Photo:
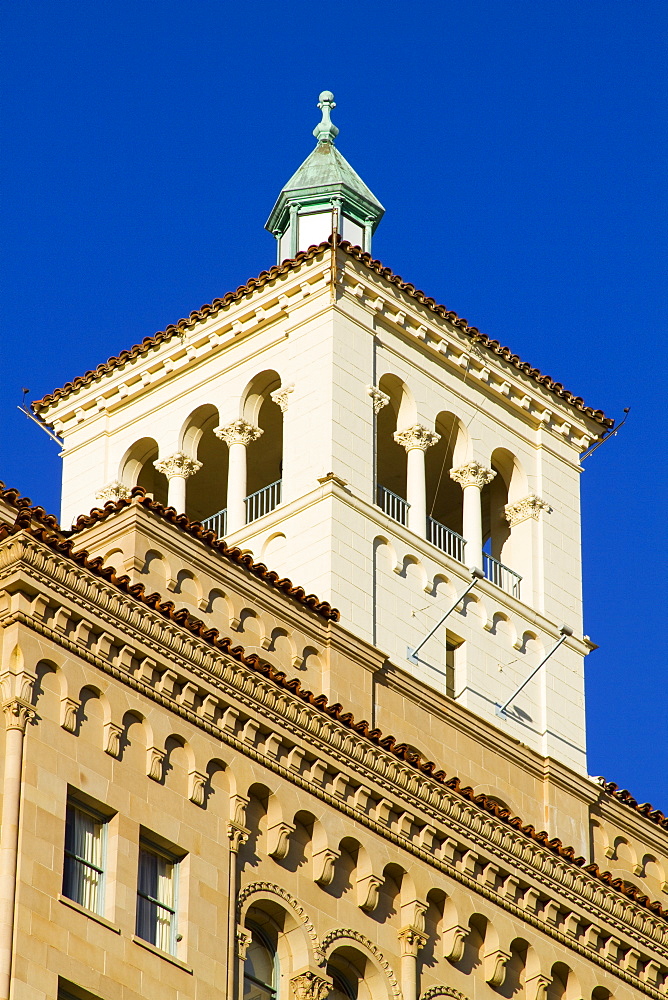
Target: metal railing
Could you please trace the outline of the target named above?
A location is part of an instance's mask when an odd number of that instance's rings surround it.
[[[407,525],[407,512],[410,505],[407,501],[395,494],[384,486],[377,485],[377,504],[388,516],[403,525]]]
[[[464,538],[442,524],[428,515],[427,520],[427,540],[453,558],[462,563],[464,562],[464,550],[466,543]]]
[[[224,537],[227,533],[227,509],[224,509],[207,518],[202,520],[202,524],[205,529],[214,531],[217,537]]]
[[[274,510],[281,502],[281,494],[282,480],[279,480],[267,486],[245,498],[246,514],[246,525]]]
[[[518,599],[520,598],[520,585],[522,577],[518,574],[487,553],[483,552],[483,569],[485,578],[508,593]]]

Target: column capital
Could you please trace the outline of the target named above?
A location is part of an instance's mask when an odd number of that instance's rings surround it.
[[[252,941],[252,934],[247,928],[238,926],[236,933],[236,945],[237,955],[244,961],[246,957],[247,950]]]
[[[262,434],[263,430],[249,423],[242,419],[238,419],[224,426],[220,426],[214,429],[215,435],[229,446],[233,444],[242,444],[245,446],[258,439]]]
[[[287,411],[288,408],[289,396],[294,390],[294,385],[282,386],[269,394],[272,401],[278,405],[282,413]]]
[[[290,980],[291,996],[296,1000],[326,1000],[332,989],[332,984],[313,972],[307,971]]]
[[[242,846],[248,841],[249,831],[245,828],[239,826],[233,822],[228,822],[227,827],[227,834],[231,849],[233,853],[237,854]]]
[[[552,511],[550,505],[535,494],[530,494],[520,500],[506,505],[504,509],[506,519],[511,527],[524,521],[529,518],[539,520],[541,510]]]
[[[424,452],[431,446],[437,443],[440,439],[440,435],[432,431],[420,424],[416,424],[411,427],[396,431],[393,439],[407,451],[414,449],[418,449]]]
[[[184,478],[188,478],[196,473],[202,467],[202,463],[180,452],[178,452],[164,459],[155,460],[153,464],[157,471],[164,474],[169,479],[177,476]]]
[[[482,465],[476,461],[472,461],[463,465],[456,469],[451,469],[449,474],[452,479],[464,488],[468,486],[476,486],[480,490],[496,476],[496,472]]]
[[[25,735],[27,725],[34,720],[36,716],[36,712],[33,707],[20,699],[13,699],[3,703],[2,708],[4,713],[6,730],[18,730]]]
[[[398,936],[401,948],[401,957],[417,957],[418,953],[427,941],[427,936],[416,928],[410,925],[403,928],[398,932]]]
[[[374,413],[377,415],[383,407],[390,402],[390,397],[376,386],[367,384],[366,389],[367,394],[372,398]]]
[[[115,501],[121,499],[128,499],[131,495],[131,489],[118,481],[113,481],[101,488],[99,492],[95,494],[95,499],[105,502],[110,501]]]

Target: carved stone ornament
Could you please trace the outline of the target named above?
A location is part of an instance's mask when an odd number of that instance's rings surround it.
[[[465,994],[464,994],[452,987],[444,986],[434,986],[425,991],[421,996],[419,1000],[434,1000],[438,997],[450,997],[455,999],[453,1000],[468,1000]]]
[[[156,747],[150,747],[147,751],[147,776],[153,780],[159,782],[162,780],[164,762],[166,755],[165,751]]]
[[[383,407],[390,402],[390,397],[374,385],[367,385],[366,388],[367,394],[372,398],[374,413],[377,415]]]
[[[249,836],[249,831],[246,829],[238,826],[234,823],[228,821],[227,828],[227,834],[232,852],[236,854],[247,841]]]
[[[77,714],[81,704],[80,701],[67,697],[61,699],[61,724],[62,728],[71,733],[76,733],[78,719]]]
[[[287,856],[290,845],[290,836],[295,830],[295,825],[287,822],[280,822],[273,825],[267,832],[267,853],[277,861],[283,860]]]
[[[413,426],[399,431],[394,432],[394,440],[408,451],[414,449],[425,451],[440,440],[440,435],[419,424]]]
[[[269,394],[272,401],[277,404],[283,413],[287,411],[288,408],[289,396],[294,390],[294,385],[282,387],[273,391]]]
[[[153,464],[157,471],[164,474],[169,479],[177,476],[185,478],[189,478],[202,468],[202,463],[180,452],[161,460],[156,460]]]
[[[541,974],[539,974],[525,981],[525,988],[526,1000],[546,1000],[548,987],[551,985],[551,978]]]
[[[497,987],[501,985],[505,977],[506,966],[511,957],[510,952],[506,952],[500,949],[498,949],[484,956],[484,974],[486,982],[493,987]]]
[[[325,849],[313,855],[312,861],[313,863],[313,880],[318,884],[322,886],[326,886],[331,884],[333,880],[335,871],[335,864],[341,855],[340,851],[332,849]]]
[[[378,906],[379,890],[383,883],[383,878],[370,873],[357,881],[356,889],[357,891],[357,904],[364,912],[371,913]]]
[[[208,774],[196,771],[192,771],[189,775],[189,797],[190,801],[199,806],[203,807],[205,803],[206,790],[208,779]]]
[[[326,1000],[332,989],[332,985],[321,977],[312,972],[307,971],[297,976],[290,981],[291,995],[295,1000]]]
[[[4,703],[3,708],[6,730],[16,729],[24,733],[29,722],[32,722],[36,715],[35,710],[29,705],[17,699]]]
[[[214,431],[217,437],[226,443],[228,447],[234,444],[240,444],[247,446],[262,435],[263,430],[241,419],[238,419],[225,426],[215,428]]]
[[[444,957],[453,963],[459,962],[464,954],[464,947],[467,936],[470,934],[470,927],[463,925],[454,925],[444,932],[443,939]]]
[[[463,488],[470,486],[475,486],[480,490],[495,477],[496,471],[483,466],[476,461],[472,461],[456,469],[451,469],[449,474],[451,479],[458,483]]]
[[[535,494],[531,494],[526,497],[511,504],[507,504],[504,509],[506,519],[511,527],[524,521],[529,518],[539,520],[541,510],[552,511],[550,505]]]
[[[124,729],[122,726],[109,721],[104,728],[105,736],[104,749],[106,753],[115,758],[119,758],[121,751],[121,739]]]
[[[401,948],[401,953],[402,957],[417,957],[419,951],[427,943],[427,936],[412,926],[402,928],[398,933],[398,936]]]
[[[102,488],[95,496],[96,500],[100,500],[104,503],[121,499],[128,499],[131,495],[131,489],[118,481],[113,481]]]
[[[247,950],[252,941],[252,933],[244,927],[237,927],[236,939],[237,951],[238,957],[245,961]]]

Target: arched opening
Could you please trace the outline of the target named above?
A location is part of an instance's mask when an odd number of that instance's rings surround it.
[[[126,486],[130,488],[137,486],[141,487],[157,501],[166,505],[168,493],[168,484],[166,476],[156,470],[153,463],[158,459],[159,451],[157,442],[153,438],[145,437],[134,443],[126,453],[121,463],[118,479]]]
[[[244,1000],[272,1000],[277,994],[279,982],[279,967],[277,955],[277,940],[279,929],[267,914],[258,911],[253,913],[246,921],[246,928],[250,935],[250,942],[247,947],[244,963],[244,985],[243,996]]]
[[[460,420],[450,412],[441,412],[436,419],[435,429],[439,437],[437,443],[428,449],[425,456],[426,474],[427,520],[427,539],[460,562],[464,562],[464,541],[462,537],[463,495],[461,487],[450,478],[449,471],[465,461],[466,451],[466,432]]]
[[[186,514],[192,520],[203,521],[223,512],[227,505],[228,449],[224,442],[217,437],[214,432],[219,423],[219,416],[217,408],[211,404],[205,404],[196,409],[187,420],[182,436],[181,451],[197,459],[202,465],[198,472],[186,480]],[[222,525],[218,535],[225,534],[226,528]],[[212,531],[217,529],[212,524]]]
[[[516,458],[504,448],[497,448],[491,456],[491,468],[496,474],[492,480],[484,486],[481,495],[483,550],[483,557],[485,576],[493,583],[519,598],[521,576],[512,565],[513,560],[510,541],[511,531],[506,515],[505,508],[511,497],[515,499],[521,494],[525,476]]]
[[[261,430],[261,435],[247,446],[247,477],[246,522],[249,523],[270,512],[282,502],[283,448],[283,412],[271,394],[281,387],[280,376],[274,371],[266,371],[257,376],[246,391],[243,406],[243,419]]]
[[[397,430],[411,426],[415,421],[415,406],[409,391],[403,382],[396,375],[386,374],[380,380],[379,389],[389,397],[389,403],[378,411],[376,426],[376,501],[386,514],[405,525],[407,521],[408,504],[406,500],[407,480],[407,455],[405,449],[395,441],[394,435]]]
[[[387,991],[380,982],[380,974],[374,963],[359,949],[346,944],[335,949],[328,958],[326,972],[332,982],[333,988],[330,994],[330,1000],[372,1000],[387,995]]]

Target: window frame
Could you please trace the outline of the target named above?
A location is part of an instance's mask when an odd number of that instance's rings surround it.
[[[107,881],[107,864],[108,826],[111,816],[92,805],[74,791],[68,791],[66,803],[65,830],[63,849],[63,875],[61,891],[63,896],[80,906],[85,910],[98,916],[104,916],[105,908]],[[70,810],[81,813],[94,821],[99,826],[99,850],[101,861],[101,867],[81,856],[77,855],[75,851],[67,848],[68,814]],[[68,858],[76,865],[96,872],[99,878],[94,909],[85,905],[84,901],[66,892],[66,874],[68,869],[67,862]]]
[[[280,968],[278,950],[267,933],[263,929],[259,924],[252,920],[245,921],[245,929],[257,937],[262,945],[272,954],[273,976],[273,985],[262,982],[246,972],[244,967],[243,976],[243,981],[249,980],[265,991],[271,990],[271,1000],[278,1000],[280,977]]]
[[[178,854],[162,846],[149,835],[142,833],[139,838],[138,849],[135,926],[135,935],[152,946],[166,954],[176,957],[180,936],[178,930],[179,898],[179,875],[180,865],[184,858],[184,854]],[[140,877],[142,853],[151,855],[171,865],[171,871],[169,877],[172,889],[172,902],[171,906],[140,890]],[[153,922],[153,940],[144,936],[139,925],[139,903],[140,899],[150,904],[154,909],[156,918]],[[166,950],[157,943],[158,933],[158,926],[157,916],[160,911],[170,913],[169,946]]]

